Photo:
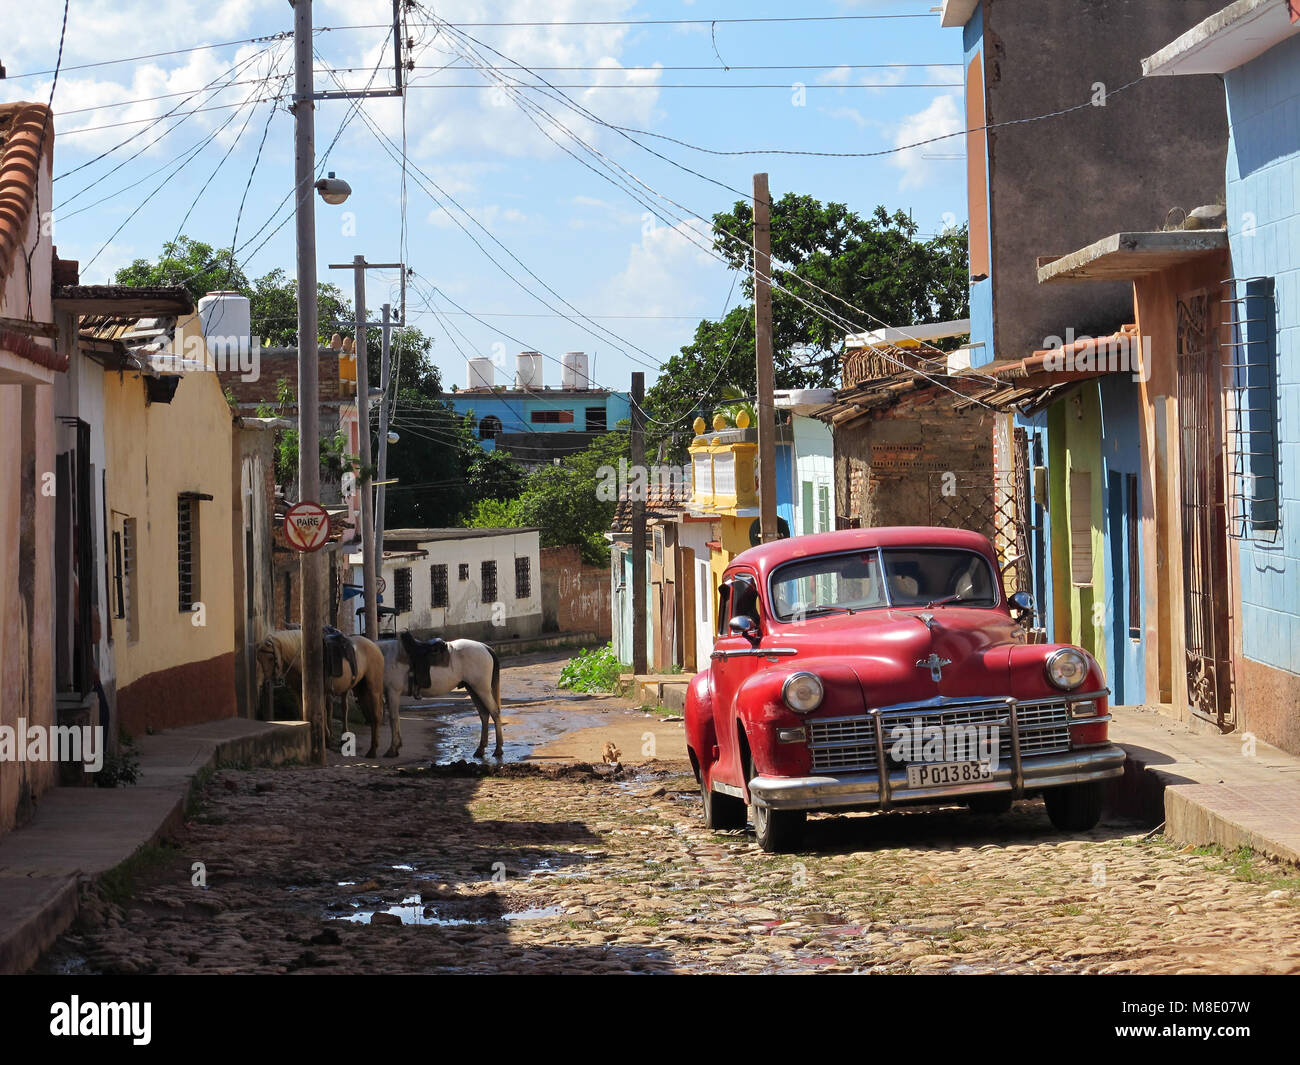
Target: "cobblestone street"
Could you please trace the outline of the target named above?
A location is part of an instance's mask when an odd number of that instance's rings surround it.
[[[1023,801],[1003,817],[976,815],[964,809],[812,818],[804,854],[768,856],[744,833],[712,833],[702,827],[698,793],[686,762],[658,760],[616,774],[588,764],[508,764],[495,771],[464,763],[430,768],[368,764],[218,771],[176,845],[149,849],[84,907],[81,922],[42,962],[43,971],[116,972],[917,972],[1300,973],[1300,881],[1292,871],[1246,856],[1175,847],[1132,823],[1110,820],[1077,839],[1053,831],[1040,801]],[[206,886],[193,885],[195,862],[203,862]]]

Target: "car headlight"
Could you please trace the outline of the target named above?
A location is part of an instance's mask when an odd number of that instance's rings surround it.
[[[1074,648],[1063,648],[1050,655],[1045,666],[1047,677],[1054,686],[1062,690],[1071,691],[1080,687],[1086,679],[1089,668],[1088,659],[1084,653]]]
[[[815,674],[808,672],[798,672],[791,675],[784,683],[782,690],[783,699],[789,708],[799,713],[811,712],[821,705],[824,694],[822,682]]]

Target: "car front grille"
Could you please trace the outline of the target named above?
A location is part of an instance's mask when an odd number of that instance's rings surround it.
[[[879,760],[874,723],[870,715],[809,720],[812,771],[831,773],[879,770]],[[1013,755],[1007,702],[977,702],[967,704],[949,704],[938,707],[885,708],[880,711],[886,757],[891,767],[898,768],[915,759],[893,757],[893,729],[899,725],[910,727],[918,720],[923,726],[986,726],[999,724],[999,762],[1008,766]],[[1021,758],[1070,750],[1069,714],[1064,701],[1016,705]]]

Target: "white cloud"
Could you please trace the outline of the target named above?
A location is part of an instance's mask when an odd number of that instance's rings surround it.
[[[896,128],[893,143],[896,148],[960,132],[964,129],[961,107],[961,98],[955,94],[947,94],[935,98],[924,110],[904,117]],[[889,158],[890,164],[902,171],[900,189],[916,188],[924,185],[936,176],[936,164],[922,157],[927,153],[950,153],[964,146],[960,137],[953,137],[932,145],[923,145],[900,152]]]
[[[605,284],[601,304],[618,310],[612,312],[651,315],[718,314],[719,308],[701,300],[716,301],[715,291],[724,288],[725,267],[707,250],[711,247],[708,225],[697,220],[688,220],[671,227],[652,221],[643,227],[640,241],[630,247],[626,266]]]

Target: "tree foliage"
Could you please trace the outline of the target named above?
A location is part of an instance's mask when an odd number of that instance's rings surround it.
[[[891,214],[882,206],[864,218],[845,206],[791,193],[772,204],[772,259],[792,269],[775,269],[773,297],[773,346],[777,388],[835,386],[844,335],[878,328],[965,317],[968,312],[967,227],[952,228],[931,238],[921,238],[915,220],[899,210]],[[693,340],[665,363],[645,402],[652,419],[647,431],[652,446],[670,437],[673,454],[680,458],[695,413],[709,413],[723,401],[728,386],[752,396],[756,387],[753,305],[752,207],[742,200],[714,217],[714,246],[741,275],[741,288],[748,302],[732,308],[721,321],[700,321]]]

